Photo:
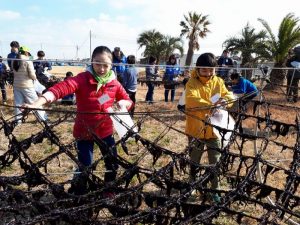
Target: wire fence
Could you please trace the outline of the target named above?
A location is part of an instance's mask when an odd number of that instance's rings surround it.
[[[285,96],[285,92],[280,92],[280,88],[287,88],[285,84],[280,85],[268,80],[269,71],[258,78],[260,96],[252,101],[247,110],[243,106],[244,97],[232,101],[237,107],[229,112],[235,120],[235,128],[231,130],[214,125],[208,121],[202,120],[206,125],[212,126],[223,139],[228,132],[232,132],[227,145],[215,150],[222,154],[217,164],[208,164],[205,160],[198,164],[190,160],[189,153],[192,147],[182,127],[185,117],[193,117],[198,120],[190,111],[167,110],[163,111],[156,107],[149,111],[142,106],[135,113],[135,127],[139,130],[135,133],[132,127],[127,127],[128,133],[116,142],[119,153],[117,158],[112,158],[119,168],[116,180],[104,183],[103,174],[110,172],[104,169],[103,161],[107,157],[112,157],[109,152],[104,155],[96,155],[92,166],[83,168],[78,160],[75,139],[68,137],[70,126],[66,121],[72,121],[77,113],[90,114],[71,108],[51,108],[44,109],[50,116],[51,121],[41,121],[33,109],[11,117],[10,111],[16,107],[1,104],[0,129],[1,144],[0,159],[0,206],[1,224],[158,224],[280,224],[285,223],[300,224],[300,193],[299,184],[300,180],[299,117],[299,106],[273,101],[270,96]],[[221,184],[220,189],[213,189],[209,182],[215,175]],[[190,166],[196,167],[196,180],[190,180]],[[201,111],[214,109],[214,105],[192,109]],[[218,202],[211,201],[210,195],[218,194],[221,198]],[[94,141],[104,148],[103,141],[94,134]],[[122,124],[119,118],[120,113],[108,113]],[[270,91],[264,88],[268,83],[277,87]],[[201,144],[201,140],[193,139],[192,143]],[[281,112],[288,114],[282,117],[277,117]],[[81,167],[80,173],[74,170]],[[85,193],[80,192],[84,187]]]

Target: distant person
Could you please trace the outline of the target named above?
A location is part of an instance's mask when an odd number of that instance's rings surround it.
[[[171,102],[173,102],[174,101],[176,84],[175,82],[176,82],[180,73],[180,68],[177,64],[176,56],[173,53],[169,58],[166,64],[167,65],[166,68],[163,78],[165,91],[164,90],[165,102],[169,102],[168,101],[169,92],[171,91]]]
[[[12,69],[12,60],[9,59],[13,59],[17,58],[17,57],[19,50],[20,45],[19,44],[17,41],[13,41],[10,43],[11,51],[8,55],[7,58],[7,62],[10,69],[11,71]]]
[[[67,95],[62,98],[61,103],[65,105],[72,105],[76,104],[75,95],[74,93]],[[73,73],[70,71],[69,70],[66,74],[65,78],[63,79],[66,80],[70,78],[73,77]]]
[[[129,55],[127,58],[127,63],[129,64],[125,71],[123,78],[123,86],[125,89],[130,98],[133,102],[135,105],[136,101],[137,82],[138,76],[138,70],[135,66],[136,60],[134,55]],[[133,117],[135,107],[133,106],[129,112],[132,117]]]
[[[30,104],[34,102],[39,98],[35,90],[34,85],[34,80],[36,80],[36,76],[32,61],[28,61],[30,54],[29,48],[25,46],[21,46],[17,55],[16,59],[20,59],[12,61],[12,68],[14,75],[13,89],[14,95],[14,100],[15,106],[21,106],[26,103]],[[17,118],[18,123],[22,123],[18,120],[21,118],[21,112],[19,108],[15,108],[15,114]],[[41,120],[46,120],[46,116],[44,111],[38,111],[38,115],[39,115]]]
[[[210,110],[214,107],[222,106],[228,106],[228,104],[234,97],[231,92],[228,91],[223,80],[215,75],[215,67],[217,67],[217,63],[215,57],[212,53],[204,53],[199,56],[196,63],[197,68],[196,68],[191,72],[191,76],[186,85],[185,107],[186,117],[186,126],[185,130],[187,135],[189,135],[189,146],[191,147],[190,156],[191,160],[196,163],[200,163],[201,158],[204,152],[204,147],[207,147],[208,158],[209,164],[214,165],[220,160],[221,153],[215,149],[221,149],[221,141],[214,133],[212,126],[205,124],[208,118],[212,116],[214,111]],[[219,182],[217,176],[213,175],[210,181],[212,189],[219,189]],[[190,176],[191,181],[195,181],[197,169],[195,165],[191,165]],[[220,202],[220,196],[216,193],[210,197],[216,202]]]
[[[153,104],[154,87],[155,87],[153,82],[159,75],[157,74],[158,70],[156,66],[157,58],[153,56],[150,56],[149,59],[149,64],[150,65],[146,66],[146,82],[148,89],[147,94],[146,92],[146,97],[145,101],[149,104]]]
[[[45,52],[41,50],[37,52],[37,57],[39,58],[33,62],[34,68],[35,69],[37,78],[41,84],[47,87],[48,87],[48,83],[50,79],[50,77],[48,73],[46,72],[52,70],[52,68],[51,63],[46,60],[45,59]]]
[[[287,75],[287,100],[290,102],[296,103],[298,100],[298,87],[300,76],[300,46],[293,48],[293,54],[287,61],[286,66],[290,68],[295,68],[293,69],[289,69]]]
[[[11,51],[7,56],[7,62],[10,70],[8,75],[7,78],[7,83],[11,85],[13,84],[14,76],[12,68],[12,59],[18,58],[17,57],[19,50],[20,45],[19,44],[17,41],[13,41],[10,43]]]
[[[233,61],[229,56],[229,52],[228,50],[224,50],[221,57],[218,59],[217,63],[219,67],[223,67],[218,69],[218,75],[224,79],[226,81],[227,81],[229,77],[228,78],[230,67],[231,69],[234,65]]]
[[[118,81],[122,83],[123,75],[125,71],[125,65],[123,64],[126,64],[126,57],[122,51],[121,52],[120,47],[115,47],[113,53],[113,66],[112,68],[117,76]]]
[[[108,47],[104,46],[97,46],[92,53],[92,63],[85,72],[80,73],[76,76],[67,78],[63,81],[49,88],[47,92],[35,102],[30,104],[25,104],[24,107],[34,108],[38,108],[47,103],[51,103],[67,95],[75,93],[76,99],[77,111],[87,113],[77,113],[73,131],[73,135],[76,140],[78,151],[79,171],[83,171],[93,164],[94,148],[96,143],[102,153],[106,171],[104,177],[104,182],[111,182],[115,180],[117,175],[118,164],[116,159],[118,155],[113,134],[113,122],[107,113],[116,101],[119,106],[124,105],[128,110],[132,106],[132,102],[123,87],[117,80],[114,72],[112,69],[112,53]],[[87,179],[82,173],[78,179],[82,185],[76,186],[76,177],[69,191],[70,193],[83,194],[87,193]],[[113,195],[112,190],[106,196]],[[102,141],[97,141],[96,137]]]
[[[7,66],[2,62],[2,56],[0,56],[0,85],[2,96],[2,103],[5,104],[7,103],[7,99],[6,86],[5,88],[6,84],[7,72],[8,72],[7,70]]]

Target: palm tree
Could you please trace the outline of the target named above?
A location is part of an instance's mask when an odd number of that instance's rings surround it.
[[[194,55],[194,50],[198,50],[200,49],[199,38],[203,38],[206,37],[208,32],[210,32],[207,27],[210,23],[207,19],[208,15],[197,14],[196,12],[189,12],[188,15],[184,15],[184,17],[185,21],[180,21],[180,26],[182,26],[182,28],[180,36],[185,36],[189,40],[187,56],[186,60],[185,65],[190,66],[192,61],[193,53]]]
[[[157,63],[159,62],[161,50],[162,43],[164,38],[163,34],[162,34],[154,29],[152,30],[146,31],[140,34],[137,40],[138,45],[139,43],[139,48],[143,47],[144,46],[146,47],[144,52],[143,55],[144,57],[155,56],[157,59]]]
[[[179,50],[180,54],[183,55],[183,51],[184,51],[183,47],[183,43],[181,39],[182,38],[177,37],[165,36],[163,42],[165,51],[164,52],[164,60],[167,61],[170,55],[174,53],[175,50]]]
[[[264,59],[269,57],[268,52],[264,49],[266,49],[266,46],[264,41],[266,37],[266,31],[261,31],[257,33],[256,33],[254,28],[248,24],[242,29],[241,36],[239,37],[232,37],[224,41],[223,46],[230,51],[236,54],[241,54],[242,61],[241,64],[242,67],[253,67],[255,63],[257,63],[260,59]],[[244,71],[246,78],[250,79],[252,74],[252,71]]]
[[[140,34],[138,39],[137,42],[139,44],[139,48],[140,47],[146,46],[143,56],[147,57],[151,56],[151,55],[156,57],[157,59],[157,63],[158,65],[161,59],[162,59],[166,60],[176,49],[180,51],[181,54],[183,54],[183,44],[180,38],[177,37],[165,36],[159,32],[154,29],[155,30],[146,31]]]
[[[285,67],[285,64],[288,57],[289,51],[298,44],[300,43],[300,28],[298,24],[299,18],[294,16],[294,14],[290,13],[285,16],[280,25],[278,32],[277,38],[276,38],[267,22],[262,19],[258,19],[262,24],[266,30],[268,34],[268,39],[266,43],[269,53],[271,57],[274,62],[274,68],[281,67]],[[276,70],[273,69],[271,72],[270,77],[271,82],[278,84],[282,84],[287,71],[278,69]]]

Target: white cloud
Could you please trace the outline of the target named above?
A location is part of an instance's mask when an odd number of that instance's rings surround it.
[[[100,13],[99,18],[99,20],[105,20],[103,21],[110,20],[110,15],[108,14]]]
[[[7,10],[0,10],[0,20],[13,20],[17,19],[21,17],[21,14],[18,12]]]

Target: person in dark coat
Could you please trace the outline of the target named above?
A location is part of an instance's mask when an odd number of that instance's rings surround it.
[[[289,102],[294,102],[295,104],[298,100],[298,87],[300,76],[300,46],[296,47],[295,47],[293,51],[294,54],[287,60],[286,66],[294,69],[289,69],[287,75],[287,98]]]

